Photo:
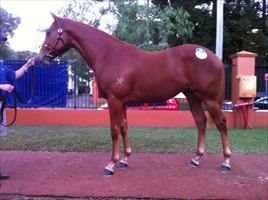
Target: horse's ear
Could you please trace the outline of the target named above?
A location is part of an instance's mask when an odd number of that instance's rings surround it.
[[[51,14],[55,22],[59,22],[60,20],[60,18],[55,15],[55,14],[51,12]]]

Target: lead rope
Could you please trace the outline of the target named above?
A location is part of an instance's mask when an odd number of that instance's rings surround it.
[[[31,103],[32,100],[34,95],[34,83],[35,85],[34,76],[34,66],[32,66],[32,71],[31,76],[32,80],[31,85],[31,96],[29,100],[28,101],[24,101],[21,97],[18,91],[17,91],[15,87],[13,91],[14,93],[14,100],[13,98],[14,103],[13,107],[9,107],[14,109],[14,116],[12,121],[8,124],[4,124],[4,110],[6,106],[6,104],[8,97],[8,93],[4,96],[0,110],[0,124],[3,126],[7,127],[11,126],[15,123],[17,116],[17,99],[23,104],[27,104]]]
[[[15,123],[17,116],[17,108],[16,104],[17,104],[16,102],[17,98],[14,92],[14,116],[12,121],[8,124],[4,124],[4,109],[5,109],[8,96],[8,94],[7,94],[4,96],[0,110],[0,120],[1,126],[3,126],[7,127],[11,126]]]

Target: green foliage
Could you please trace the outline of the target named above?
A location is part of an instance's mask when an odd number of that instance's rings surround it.
[[[151,6],[138,4],[138,1],[130,1],[114,0],[115,8],[111,10],[117,16],[118,22],[114,35],[118,37],[122,40],[135,44],[138,46],[148,50],[157,50],[184,43],[185,39],[191,37],[193,25],[189,20],[190,15],[186,11],[181,8],[174,8],[170,6],[161,9],[153,5]]]
[[[96,0],[88,0],[84,1],[76,0],[69,0],[69,2],[67,6],[60,9],[59,12],[60,13],[64,15],[62,16],[68,16],[68,18],[70,18],[76,21],[82,21],[83,23],[90,24],[96,27],[98,27],[100,25],[100,21],[102,17],[106,14],[106,9],[103,7],[98,7],[97,5],[98,1]],[[97,10],[96,7],[93,6],[97,6]]]
[[[4,9],[0,6],[0,30],[1,34],[5,35],[6,36],[11,36],[11,38],[14,34],[14,30],[17,29],[17,28],[21,21],[19,17],[14,17]],[[1,60],[6,59],[12,60],[17,58],[17,56],[15,52],[8,46],[8,41],[6,42],[1,42],[0,45],[0,58]]]
[[[244,1],[246,0],[236,1],[226,0],[225,7],[225,12],[224,19],[225,23],[224,38],[224,46],[229,48],[225,48],[225,54],[226,56],[242,50],[244,50],[258,53],[258,57],[263,57],[268,56],[268,35],[265,35],[266,30],[267,32],[268,26],[263,24],[263,20],[260,14],[262,12],[262,8],[260,2],[254,1]],[[254,34],[253,29],[257,30]],[[267,22],[268,20],[266,17],[265,21]]]
[[[14,17],[4,9],[0,6],[0,14],[1,12],[0,19],[0,29],[2,34],[7,36],[8,35],[13,36],[14,34],[13,30],[17,29],[18,25],[20,24],[21,20],[19,17]]]
[[[36,56],[37,56],[37,53],[29,51],[18,51],[17,53],[16,51],[17,57],[17,59],[20,60],[27,60]]]
[[[1,42],[0,45],[0,60],[15,60],[17,59],[17,55],[15,51],[10,48],[6,42]]]
[[[115,30],[108,26],[107,27],[115,33],[113,34],[122,40],[136,45],[149,50],[157,50],[184,43],[186,38],[191,37],[193,25],[189,20],[190,15],[181,8],[166,7],[165,9],[161,9],[155,6],[149,6],[141,4],[136,0],[132,1],[115,0],[100,4],[100,1],[93,0],[87,1],[70,0],[70,2],[67,7],[64,8],[59,12],[68,17],[94,26],[99,27],[103,17],[108,14],[114,14],[118,21]]]
[[[258,53],[258,57],[268,57],[268,30],[267,5],[265,4],[266,0],[257,1],[253,0],[225,0],[224,7],[224,27],[223,42],[224,40],[223,49],[223,57],[227,59],[230,55],[243,50],[254,52]],[[182,6],[191,16],[190,20],[195,24],[192,36],[187,42],[200,44],[214,51],[215,49],[216,25],[216,0],[195,0],[191,1],[175,0],[170,0],[172,6],[175,7]],[[168,6],[168,1],[156,0],[152,0],[156,5],[162,8]],[[255,33],[252,32],[252,29],[259,30]]]

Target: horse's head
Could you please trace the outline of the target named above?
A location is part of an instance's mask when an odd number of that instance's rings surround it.
[[[54,21],[51,25],[46,31],[46,36],[41,48],[39,52],[37,60],[38,60],[46,64],[49,64],[52,60],[58,56],[60,56],[64,53],[69,49],[70,49],[70,39],[68,35],[64,30],[64,18],[60,18],[55,15],[52,12],[51,14],[54,19]]]

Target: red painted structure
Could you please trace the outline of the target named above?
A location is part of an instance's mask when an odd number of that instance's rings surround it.
[[[82,110],[54,109],[18,109],[17,119],[15,125],[61,125],[66,126],[70,125],[79,126],[110,126],[109,115],[109,110],[88,110],[80,109]],[[175,111],[163,110],[159,111],[153,110],[127,110],[128,122],[129,126],[145,126],[168,127],[196,127],[192,116],[190,111]],[[268,112],[252,112],[249,116],[249,120],[251,125],[255,128],[268,128]],[[235,112],[223,112],[227,119],[227,128],[237,128],[237,122],[243,122],[243,119],[241,115],[235,115]],[[207,128],[214,128],[215,126],[210,116],[206,113],[208,117]],[[13,110],[8,110],[7,113],[9,119],[13,117]]]

